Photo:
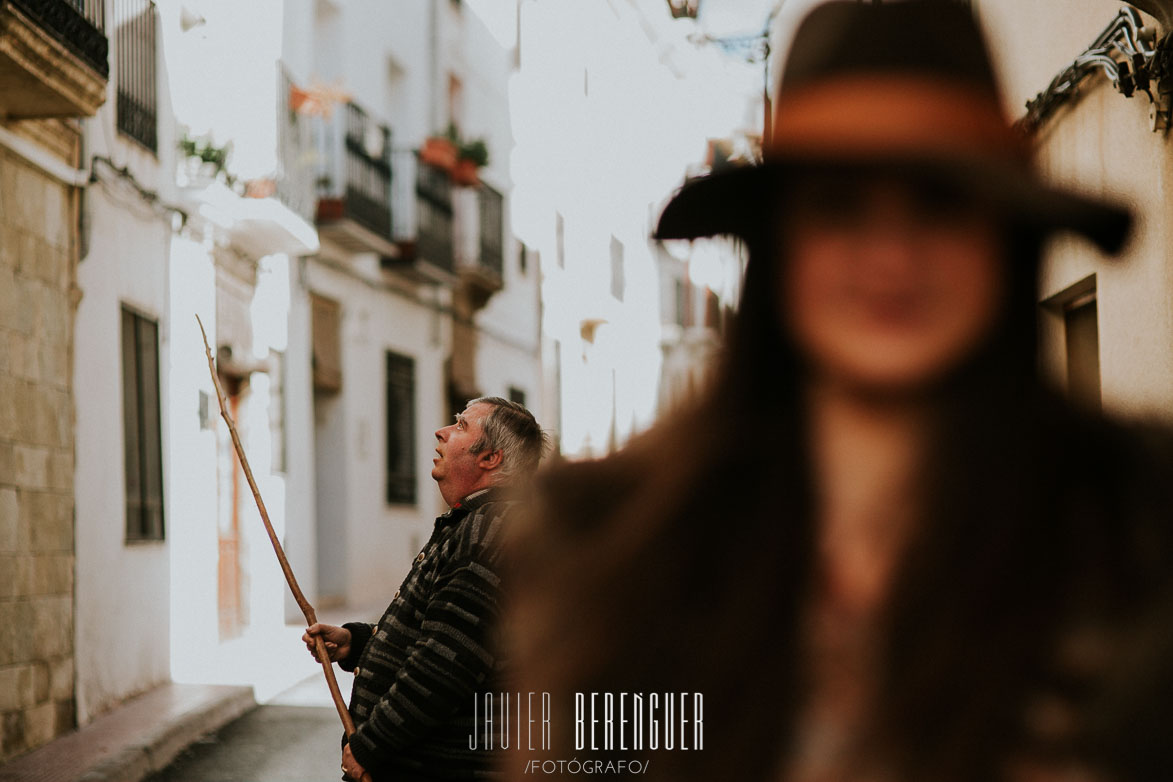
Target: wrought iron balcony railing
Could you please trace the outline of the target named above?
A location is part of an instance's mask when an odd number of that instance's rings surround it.
[[[115,7],[117,69],[117,129],[152,152],[157,152],[157,37],[158,13],[153,0],[117,0]]]
[[[450,178],[447,172],[427,164],[418,164],[416,182],[417,238],[417,257],[450,274],[454,269],[453,209]]]
[[[0,4],[8,3],[21,10],[75,54],[103,78],[109,78],[109,43],[104,32],[105,0],[0,0]]]
[[[342,111],[317,123],[316,139],[320,164],[317,182],[317,221],[322,234],[354,252],[372,251],[384,255],[394,251],[392,240],[391,191],[392,178],[390,128],[375,121],[358,105],[349,102]]]
[[[347,210],[351,217],[379,235],[391,239],[390,185],[392,173],[390,164],[391,132],[387,126],[374,123],[365,112],[354,103],[349,103],[346,108],[346,128],[345,143],[346,155],[345,196]]]
[[[277,127],[279,170],[275,182],[277,198],[290,209],[309,222],[313,222],[316,203],[315,194],[315,159],[313,118],[297,111],[292,100],[295,84],[284,64],[278,65]]]

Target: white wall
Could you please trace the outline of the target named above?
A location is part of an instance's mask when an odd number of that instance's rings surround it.
[[[167,264],[167,227],[159,218],[129,212],[96,187],[86,193],[91,225],[104,228],[93,232],[89,254],[78,267],[78,284],[83,294],[77,311],[74,367],[77,413],[76,504],[76,647],[78,720],[83,724],[118,702],[168,678],[169,565],[174,499],[165,492],[164,526],[168,538],[162,542],[126,543],[121,327],[121,308],[124,304],[159,323],[161,418],[165,480],[174,468],[168,461],[170,380],[165,370],[172,355],[168,335]]]
[[[1131,100],[1118,93],[1099,73],[1086,81],[1079,100],[1056,114],[1037,137],[1041,171],[1051,180],[1120,199],[1137,209],[1140,219],[1132,242],[1118,261],[1104,258],[1091,245],[1074,239],[1055,242],[1042,278],[1044,299],[1093,274],[1096,278],[1103,401],[1106,407],[1127,413],[1173,418],[1173,279],[1168,238],[1173,227],[1163,196],[1173,179],[1173,168],[1165,135],[1149,131],[1147,97],[1138,92]],[[1012,118],[1025,114],[1025,102],[1045,88],[1052,78],[1086,48],[1117,14],[1121,4],[1102,0],[1080,4],[1079,13],[1071,13],[1070,4],[1055,0],[1025,4],[1008,0],[982,0],[978,7],[1006,85],[1007,101]],[[1046,346],[1050,366],[1063,367],[1062,341],[1051,340]],[[1062,329],[1052,328],[1044,333],[1055,335]]]
[[[97,180],[86,189],[85,200],[88,251],[77,269],[81,298],[76,315],[74,376],[77,423],[76,496],[76,692],[79,723],[84,724],[121,701],[169,678],[169,570],[174,499],[167,494],[173,469],[169,458],[170,424],[169,257],[171,214],[159,206],[173,201],[174,128],[168,80],[166,40],[160,39],[158,57],[157,152],[152,153],[116,131],[117,73],[112,66],[105,104],[94,117],[84,120],[83,165],[91,167]],[[157,543],[126,543],[121,347],[121,308],[123,304],[158,322],[161,419],[163,453],[165,541]],[[155,203],[143,198],[139,189],[156,194]],[[125,169],[134,180],[116,173],[114,169]],[[94,162],[99,155],[110,163]]]
[[[216,346],[215,268],[207,244],[188,236],[175,236],[171,248],[171,343],[176,346],[170,365],[170,389],[169,426],[172,434],[168,488],[173,510],[171,521],[171,615],[177,619],[171,626],[171,676],[178,681],[200,681],[216,674],[208,653],[218,642],[217,579],[218,548],[217,435],[219,412],[196,315],[202,320],[210,345]],[[200,394],[206,399],[207,417],[201,429]]]
[[[543,319],[547,359],[552,361],[551,340],[561,342],[561,399],[544,401],[543,416],[561,419],[560,445],[567,456],[599,455],[650,424],[658,408],[658,385],[662,363],[659,272],[649,237],[659,205],[682,183],[686,169],[704,158],[708,138],[725,138],[761,119],[747,111],[759,98],[761,72],[720,55],[714,47],[695,47],[686,37],[698,29],[690,22],[673,22],[664,3],[578,3],[568,0],[523,4],[521,22],[521,70],[510,86],[511,117],[518,138],[510,172],[516,184],[511,221],[520,239],[541,251]],[[625,288],[621,302],[611,294],[611,236],[623,243]],[[564,219],[565,269],[557,265],[556,213]],[[548,364],[547,393],[558,393],[557,371]]]
[[[306,595],[311,598],[319,593],[317,566],[317,505],[315,479],[315,435],[311,366],[311,332],[309,301],[302,282],[307,261],[303,258],[289,260],[289,292],[288,341],[286,352],[286,431],[287,465],[285,486],[286,520],[286,553]],[[290,593],[285,596],[285,620],[292,623],[302,622],[301,612]]]
[[[317,399],[314,432],[318,590],[323,596],[340,598],[354,607],[385,603],[430,533],[435,516],[445,508],[430,476],[434,431],[448,422],[444,367],[452,348],[450,292],[382,272],[374,256],[356,255],[326,245],[319,259],[307,260],[301,288],[294,290],[295,307],[306,313],[310,291],[342,303],[343,387],[337,397]],[[392,5],[376,0],[288,0],[282,59],[300,79],[336,85],[379,121],[389,123],[396,150],[417,148],[425,136],[446,130],[448,75],[461,79],[464,99],[458,110],[465,138],[484,137],[490,148],[490,164],[482,175],[509,198],[512,134],[506,100],[513,55],[500,25],[490,30],[468,3],[460,11],[447,1],[407,0]],[[524,389],[533,404],[540,396],[538,349],[538,271],[533,265],[524,277],[516,275],[516,244],[507,228],[505,247],[506,286],[478,316],[478,384],[489,393],[506,394],[509,385]],[[390,350],[415,359],[417,500],[413,506],[386,503],[386,351]],[[509,6],[508,20],[513,20],[512,3],[494,3],[493,12]],[[328,18],[330,29],[313,25]]]
[[[312,260],[308,265],[307,284],[314,292],[342,303],[342,391],[329,402],[336,417],[325,429],[333,439],[323,442],[318,428],[318,514],[320,555],[325,562],[345,568],[345,597],[348,605],[361,606],[386,601],[428,535],[441,503],[430,474],[434,430],[445,423],[446,401],[442,366],[451,340],[448,322],[439,312],[387,291],[360,270],[342,271]],[[417,502],[413,505],[393,505],[386,503],[386,355],[389,350],[415,359],[416,406]],[[338,574],[319,573],[322,587],[335,582]]]
[[[185,0],[184,4],[204,18],[204,23],[185,32],[179,26],[180,3],[160,5],[170,65],[170,85],[177,119],[195,136],[211,135],[218,146],[230,141],[233,146],[228,168],[245,180],[273,175],[276,168],[276,94],[278,83],[275,65],[281,54],[281,31],[285,0]]]

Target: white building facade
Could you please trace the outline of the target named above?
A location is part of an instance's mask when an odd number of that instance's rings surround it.
[[[651,238],[659,212],[686,175],[704,173],[713,140],[760,135],[762,77],[757,69],[725,54],[693,19],[672,20],[667,2],[613,0],[599,3],[522,2],[520,20],[521,68],[512,86],[511,104],[519,142],[513,162],[516,180],[514,223],[523,240],[541,260],[545,381],[543,417],[557,432],[561,452],[570,458],[597,456],[614,450],[701,383],[699,368],[712,355],[725,313],[737,299],[741,258],[737,247],[726,242],[681,243],[669,248]]]
[[[1167,59],[1162,42],[1170,32],[1168,4],[1151,0],[1130,5],[1099,0],[1080,5],[1078,14],[1061,2],[1014,3],[1008,0],[981,0],[974,4],[994,50],[1011,116],[1031,122],[1041,169],[1048,178],[1123,201],[1138,211],[1133,239],[1119,259],[1104,259],[1089,245],[1072,240],[1054,243],[1041,281],[1046,370],[1076,398],[1090,405],[1140,417],[1173,418],[1173,280],[1169,239],[1173,225],[1163,196],[1173,175],[1168,135],[1171,82],[1156,78]],[[1090,50],[1100,58],[1096,67],[1071,67]]]
[[[171,4],[118,0],[110,8],[112,73],[107,104],[84,129],[92,176],[83,204],[88,239],[79,265],[74,373],[87,389],[77,396],[76,721],[82,725],[127,698],[166,681],[252,684],[262,700],[315,671],[298,638],[305,623],[290,596],[219,411],[196,317],[202,321],[258,488],[304,592],[318,610],[382,608],[443,508],[430,476],[433,435],[470,396],[501,395],[536,404],[541,394],[537,269],[524,270],[509,224],[511,127],[504,106],[517,55],[503,27],[490,28],[471,3],[383,3],[354,0],[193,0]],[[450,124],[466,150],[478,138],[488,153],[472,181],[416,157],[427,136],[444,136]]]

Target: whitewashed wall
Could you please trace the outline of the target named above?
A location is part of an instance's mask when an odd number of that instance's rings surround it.
[[[1081,100],[1052,117],[1039,136],[1040,167],[1050,179],[1121,199],[1137,208],[1140,218],[1133,240],[1119,261],[1105,259],[1089,244],[1068,239],[1054,244],[1043,279],[1044,299],[1094,273],[1098,303],[1100,358],[1104,406],[1137,415],[1173,418],[1173,269],[1170,263],[1170,232],[1173,228],[1165,198],[1173,178],[1168,136],[1150,131],[1148,117],[1149,99],[1139,92],[1129,100],[1117,92],[1102,75],[1086,81]],[[1006,98],[1012,117],[1025,114],[1025,102],[1044,89],[1051,79],[1094,41],[1122,7],[1120,3],[1098,0],[1080,4],[1077,12],[1060,0],[1046,0],[1025,4],[1011,0],[980,0],[979,15],[988,32],[1006,88]],[[1055,322],[1047,323],[1049,365],[1063,367],[1061,329]]]

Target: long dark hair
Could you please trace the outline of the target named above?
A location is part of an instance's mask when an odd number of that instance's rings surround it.
[[[562,466],[545,477],[541,501],[518,547],[512,625],[521,690],[553,691],[556,703],[577,691],[701,691],[705,697],[705,750],[658,754],[647,775],[674,780],[775,779],[793,736],[804,678],[799,626],[815,563],[812,478],[801,398],[803,363],[777,323],[778,261],[772,235],[747,236],[750,253],[743,298],[713,382],[699,398],[608,459]],[[1098,419],[1080,417],[1036,381],[1036,295],[1041,239],[1027,231],[1009,231],[1003,316],[981,349],[932,395],[939,426],[921,485],[924,521],[902,560],[885,614],[873,747],[905,779],[991,780],[1020,745],[1023,702],[1051,660],[1076,587],[1119,582],[1103,574],[1124,557],[1105,546],[1107,507],[1074,508],[1067,484],[1094,470],[1119,472],[1106,454],[1088,456],[1084,447]],[[562,744],[551,756],[571,758],[575,747]]]

